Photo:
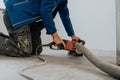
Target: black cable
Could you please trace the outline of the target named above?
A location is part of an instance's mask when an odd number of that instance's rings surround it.
[[[38,52],[38,50],[41,46],[42,48],[42,45],[38,45],[40,46],[37,46],[35,53],[36,53],[36,57],[40,60],[44,62],[45,62],[45,60],[41,58]]]

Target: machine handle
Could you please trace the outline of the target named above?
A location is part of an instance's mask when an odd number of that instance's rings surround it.
[[[83,40],[79,40],[79,42],[80,44],[85,45],[85,41]]]
[[[51,42],[49,45],[50,49],[57,50],[64,50],[64,46],[62,44],[60,45],[55,45],[55,42]],[[85,44],[85,41],[83,40],[79,40],[78,42],[83,45]],[[69,41],[68,40],[63,39],[63,40],[65,44]]]
[[[55,42],[51,42],[49,46],[50,46],[50,49],[57,50],[63,50],[64,48],[65,47],[61,44],[62,45],[55,45]],[[65,44],[69,41],[68,40],[63,39],[63,40]]]

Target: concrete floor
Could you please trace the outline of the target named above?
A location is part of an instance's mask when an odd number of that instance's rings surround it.
[[[111,77],[97,68],[87,60],[84,56],[82,57],[77,57],[69,56],[67,55],[67,51],[57,51],[51,50],[48,48],[44,48],[43,52],[41,53],[41,57],[45,59],[47,62],[47,63],[43,65],[39,65],[41,63],[43,63],[37,59],[36,58],[35,56],[26,58],[14,58],[10,57],[0,56],[0,80],[29,80],[19,75],[19,71],[25,67],[33,65],[38,65],[38,66],[32,68],[25,71],[24,70],[24,74],[25,74],[33,78],[35,79],[33,80],[115,80],[115,79]],[[112,51],[93,51],[95,50],[91,51],[97,56],[102,59],[113,64],[117,63],[116,62],[116,53]]]

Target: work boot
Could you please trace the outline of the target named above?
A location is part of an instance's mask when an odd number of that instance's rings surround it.
[[[43,23],[39,22],[40,23],[35,22],[30,24],[29,24],[32,38],[32,49],[33,47],[32,55],[37,55],[35,54],[39,55],[40,55],[40,54],[42,51],[42,44],[41,35],[41,31],[43,28],[43,26],[41,24]]]
[[[24,53],[23,50],[18,47],[9,36],[2,33],[0,33],[0,55],[3,55],[13,57],[25,57],[30,55]]]
[[[68,54],[70,56],[80,57],[83,56],[83,53],[79,52],[80,53],[76,53],[76,51],[69,51]]]
[[[4,22],[8,31],[9,34],[12,39],[15,43],[19,49],[23,50],[23,52],[30,55],[32,52],[32,43],[31,39],[30,26],[26,25],[19,28],[15,29],[14,28],[10,22],[7,12],[5,10],[4,17],[3,15]]]

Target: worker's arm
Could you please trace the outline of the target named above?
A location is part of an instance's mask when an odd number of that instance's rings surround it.
[[[69,15],[69,11],[67,5],[68,1],[67,3],[67,0],[61,4],[58,10],[59,12],[59,14],[65,29],[68,35],[69,36],[70,36],[74,35],[74,31],[73,28]]]
[[[55,1],[53,0],[41,0],[40,9],[40,15],[42,19],[46,29],[47,33],[48,34],[52,34],[56,32],[57,31],[55,25],[54,20],[53,22],[52,10],[55,6]]]
[[[51,34],[51,35],[53,39],[53,40],[56,44],[57,45],[63,44],[65,48],[65,45],[63,41],[60,37],[57,32],[57,30],[55,26],[55,22],[54,24],[52,13],[54,11],[52,11],[55,6],[56,6],[56,2],[55,4],[56,0],[55,1],[53,0],[41,0],[40,9],[40,14],[44,24],[47,31],[47,34]]]
[[[69,14],[69,10],[67,6],[68,3],[67,0],[61,4],[58,10],[59,12],[59,14],[65,29],[69,37],[70,36],[72,39],[73,40],[77,41],[81,39],[75,35],[74,31],[70,18]]]

